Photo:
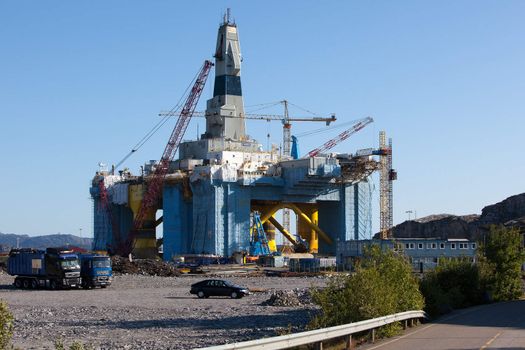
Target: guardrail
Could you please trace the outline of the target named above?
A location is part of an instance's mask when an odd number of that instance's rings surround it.
[[[374,329],[391,323],[416,319],[427,318],[425,311],[408,311],[400,313],[368,320],[326,328],[309,331],[274,337],[236,343],[227,344],[196,349],[199,350],[240,350],[244,349],[257,350],[272,350],[287,349],[293,347],[304,345],[313,344],[317,345],[317,349],[322,349],[322,345],[323,341],[339,338],[346,338],[347,349],[351,349],[352,335],[363,331],[372,330],[374,339]]]

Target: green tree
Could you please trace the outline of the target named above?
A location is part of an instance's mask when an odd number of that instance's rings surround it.
[[[341,276],[334,279],[328,284],[327,288],[317,290],[313,294],[313,300],[320,306],[321,310],[311,321],[310,328],[327,327],[374,318],[405,311],[422,309],[424,304],[422,296],[418,288],[418,283],[412,272],[411,267],[405,257],[390,250],[382,251],[379,246],[374,245],[365,250],[363,258],[355,273],[348,276]],[[383,328],[383,335],[391,335],[399,329],[398,324]]]
[[[481,245],[478,258],[479,262],[483,285],[492,297],[494,301],[514,300],[522,296],[521,273],[521,269],[522,265],[525,260],[525,254],[521,242],[521,236],[519,230],[515,228],[506,228],[502,226],[492,226],[488,235],[485,243]]]

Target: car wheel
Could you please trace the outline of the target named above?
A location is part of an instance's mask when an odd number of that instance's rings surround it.
[[[16,288],[22,288],[22,281],[19,279],[15,279],[15,280],[14,284]]]
[[[239,298],[239,294],[238,293],[234,291],[234,292],[231,293],[231,298],[234,299],[235,299]]]
[[[203,291],[199,291],[197,294],[200,299],[201,297],[201,299],[206,297],[205,293]]]

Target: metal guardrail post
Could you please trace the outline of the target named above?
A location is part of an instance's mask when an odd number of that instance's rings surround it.
[[[346,335],[345,344],[345,350],[351,350],[352,344],[352,336],[351,334],[347,336]]]

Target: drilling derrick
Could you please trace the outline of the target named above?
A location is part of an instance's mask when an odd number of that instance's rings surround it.
[[[386,133],[381,130],[379,139],[380,149],[384,151],[380,159],[380,233],[382,239],[387,239],[392,236],[393,218],[393,181],[397,179],[397,172],[392,169],[392,138],[389,139],[388,146],[386,143]]]

